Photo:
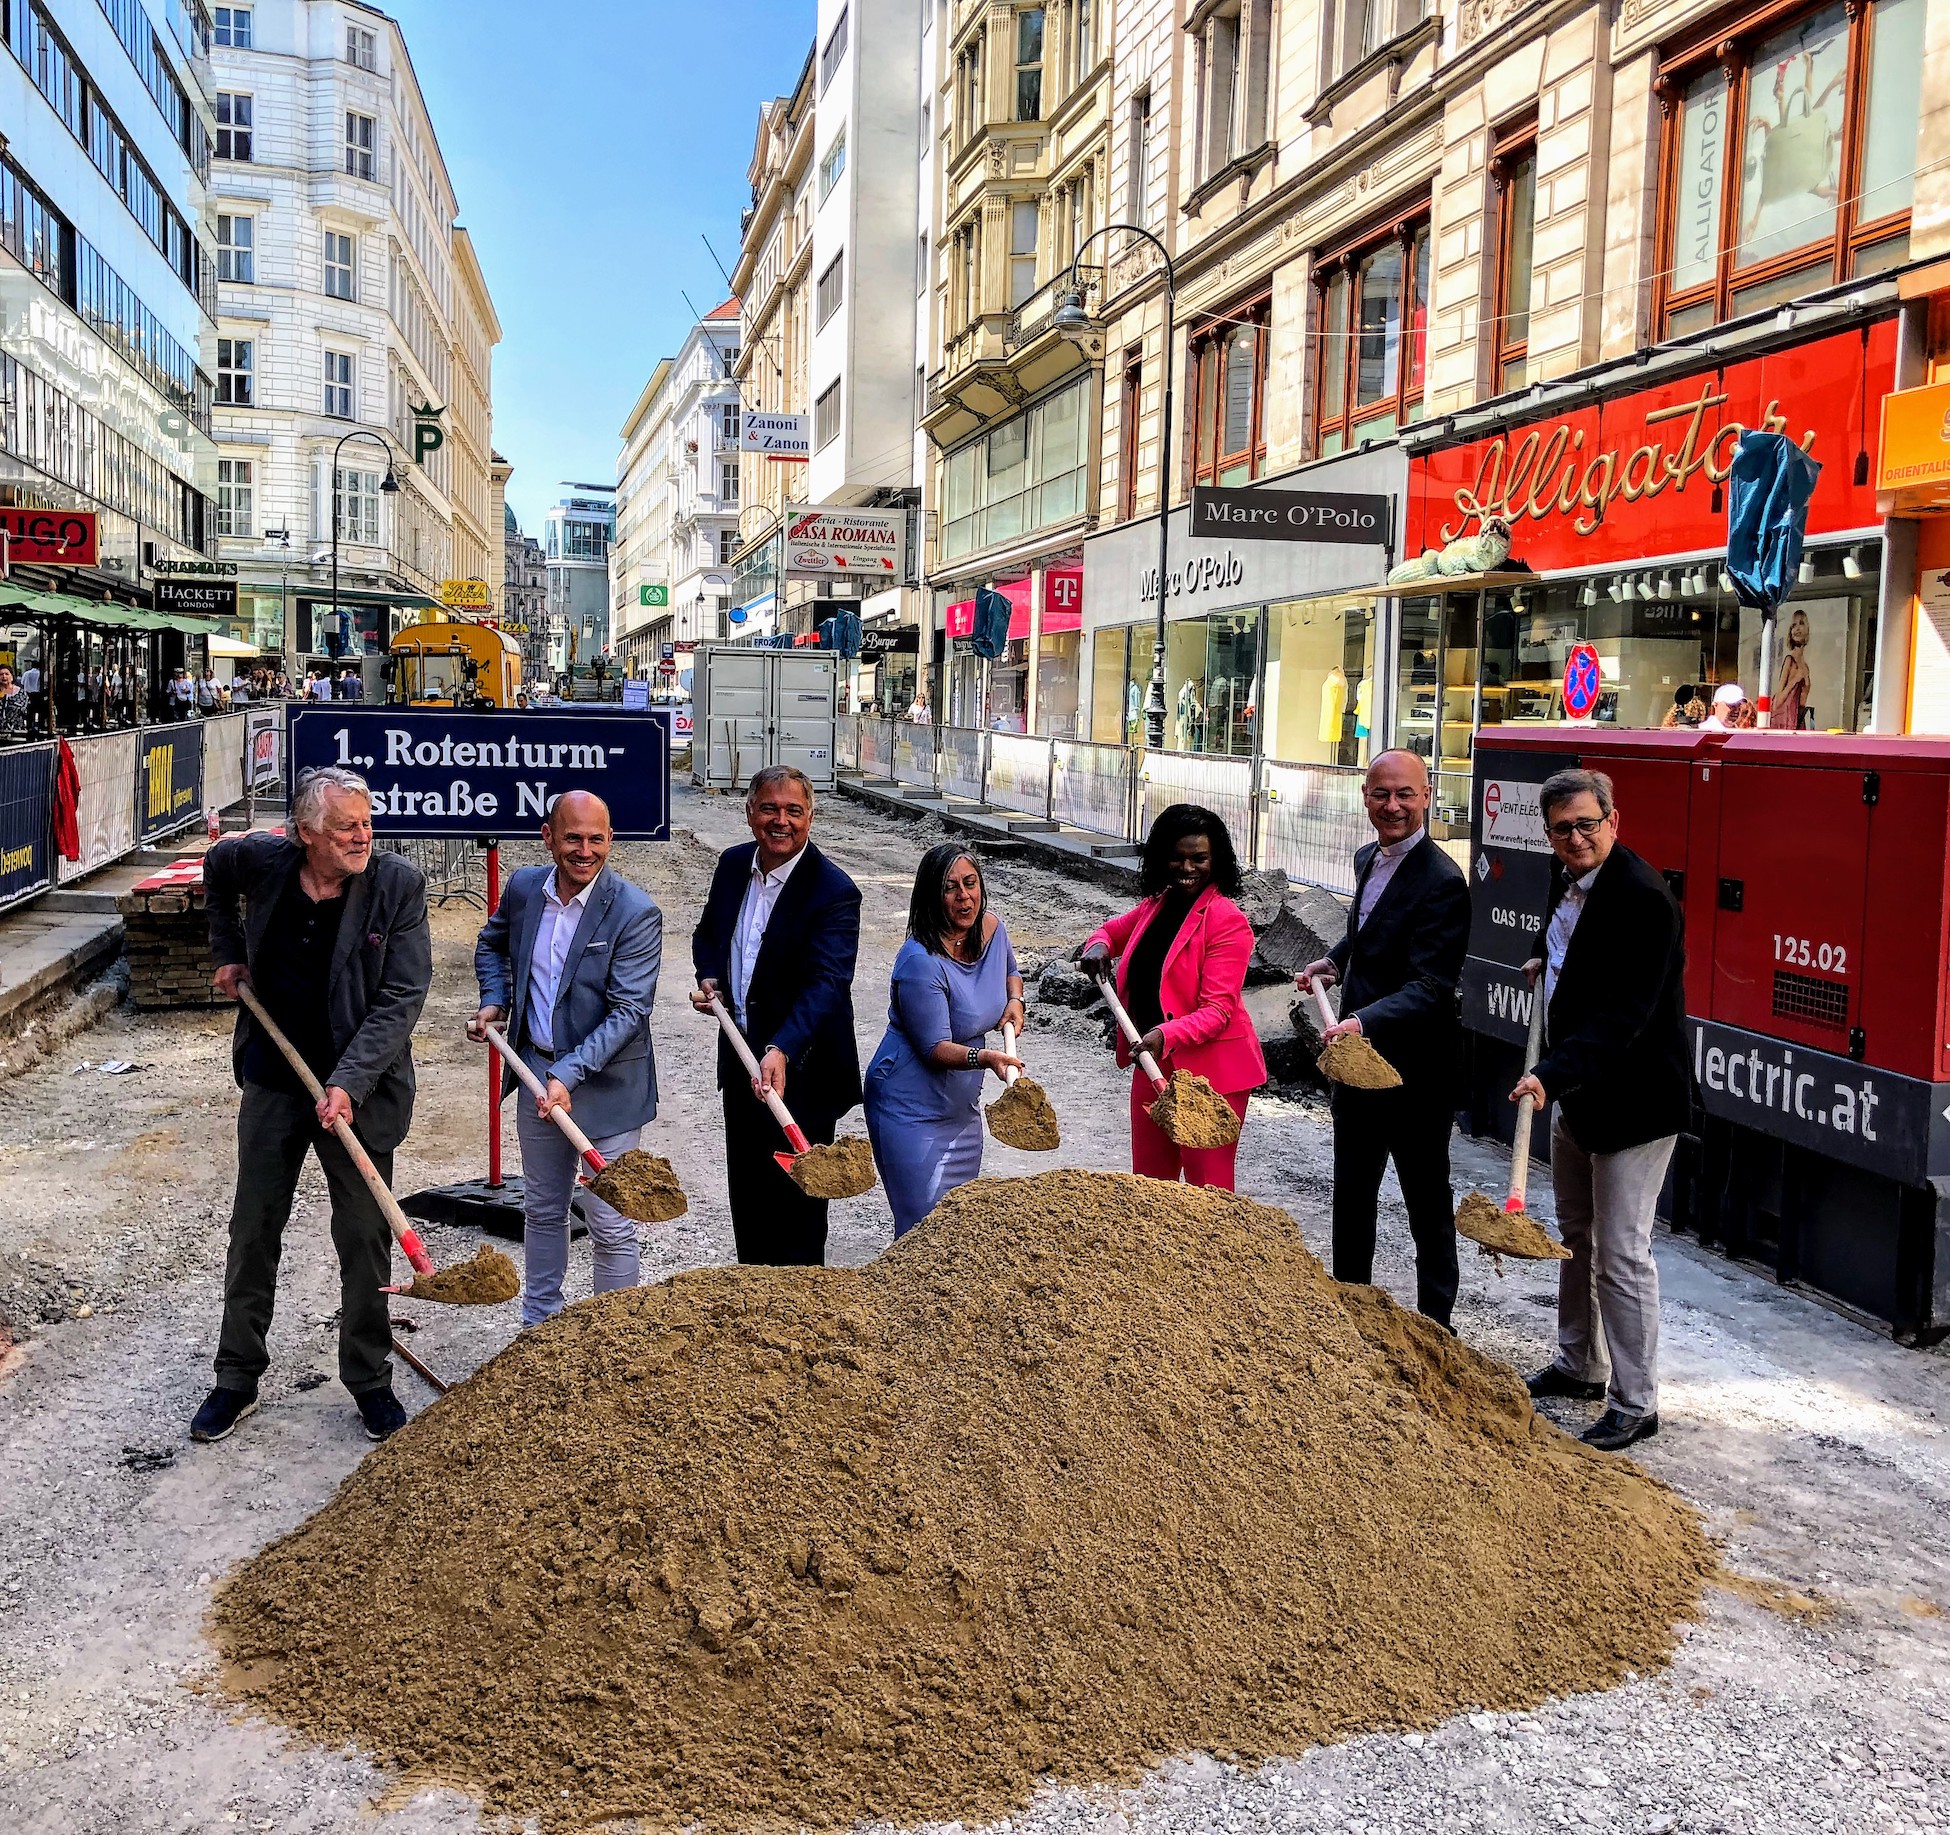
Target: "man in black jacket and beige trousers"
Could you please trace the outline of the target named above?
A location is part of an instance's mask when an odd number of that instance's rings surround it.
[[[318,1103],[247,1009],[239,1012],[232,1053],[241,1094],[237,1172],[214,1389],[191,1423],[193,1439],[220,1441],[254,1408],[265,1368],[283,1235],[306,1154],[315,1151],[331,1196],[331,1234],[341,1270],[338,1370],[371,1439],[385,1439],[407,1418],[391,1387],[391,1330],[385,1284],[392,1279],[390,1226],[332,1128],[335,1117],[349,1120],[384,1179],[410,1125],[415,1089],[410,1041],[432,981],[425,880],[409,859],[373,850],[371,794],[351,771],[328,767],[301,777],[292,805],[292,839],[262,831],[223,839],[208,850],[203,867],[216,989],[229,998],[245,980],[326,1091]]]
[[[1390,1157],[1394,1161],[1416,1249],[1417,1310],[1448,1327],[1459,1282],[1449,1150],[1462,1046],[1457,987],[1469,943],[1470,905],[1465,875],[1426,830],[1431,788],[1425,763],[1416,753],[1393,748],[1374,757],[1364,778],[1364,806],[1377,838],[1355,854],[1356,888],[1346,933],[1325,958],[1308,964],[1296,979],[1301,990],[1342,983],[1341,1019],[1326,1034],[1361,1033],[1404,1079],[1399,1089],[1334,1089],[1333,1274],[1339,1281],[1367,1284],[1373,1277],[1379,1188]]]
[[[1560,1264],[1557,1359],[1527,1381],[1531,1395],[1607,1401],[1606,1412],[1581,1438],[1601,1450],[1621,1450],[1657,1432],[1658,1273],[1651,1248],[1655,1208],[1679,1133],[1692,1126],[1694,1092],[1685,1036],[1683,919],[1660,873],[1619,843],[1611,780],[1602,773],[1568,769],[1547,779],[1539,793],[1541,815],[1560,868],[1531,975],[1541,977],[1547,1028],[1542,1058],[1510,1095],[1557,1105],[1551,1136],[1551,1163],[1558,1221],[1570,1259]]]

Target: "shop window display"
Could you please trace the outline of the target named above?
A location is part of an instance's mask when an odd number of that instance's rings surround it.
[[[1366,602],[1307,599],[1268,607],[1264,745],[1267,756],[1289,763],[1361,766],[1370,756],[1375,621]]]

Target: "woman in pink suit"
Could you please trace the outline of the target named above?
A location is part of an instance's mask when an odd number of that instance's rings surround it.
[[[1102,925],[1084,946],[1083,965],[1102,980],[1116,957],[1117,993],[1164,1074],[1180,1069],[1206,1078],[1244,1121],[1248,1093],[1266,1080],[1266,1069],[1256,1031],[1240,1000],[1254,941],[1249,922],[1235,902],[1240,872],[1228,831],[1216,813],[1199,805],[1176,804],[1160,813],[1146,840],[1140,884],[1142,903]],[[1155,1094],[1120,1036],[1117,1063],[1132,1065],[1131,1119],[1133,1171],[1141,1175],[1233,1190],[1236,1145],[1212,1149],[1179,1148],[1157,1129],[1147,1114]]]

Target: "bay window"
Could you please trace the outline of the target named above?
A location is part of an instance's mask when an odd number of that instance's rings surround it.
[[[1926,0],[1833,0],[1814,8],[1771,7],[1729,39],[1722,34],[1669,57],[1659,91],[1665,114],[1662,150],[1659,336],[1676,336],[1857,277],[1879,273],[1907,261],[1919,124]]]
[[[1269,299],[1261,298],[1195,332],[1189,345],[1189,367],[1192,385],[1192,478],[1198,484],[1227,486],[1247,482],[1263,473],[1266,458],[1265,417]]]
[[[1393,437],[1403,426],[1422,419],[1425,394],[1430,245],[1429,220],[1420,216],[1397,225],[1380,236],[1325,257],[1317,264],[1316,407],[1315,455],[1323,457]]]

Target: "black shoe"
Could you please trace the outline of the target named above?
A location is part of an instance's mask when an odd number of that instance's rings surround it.
[[[258,1405],[256,1390],[243,1391],[219,1387],[213,1390],[197,1411],[190,1426],[190,1436],[195,1442],[213,1443],[226,1438],[242,1419],[255,1411]]]
[[[354,1397],[368,1437],[375,1441],[384,1441],[406,1424],[408,1416],[389,1385],[360,1393]]]
[[[1656,1412],[1639,1415],[1626,1413],[1615,1408],[1608,1408],[1598,1421],[1581,1436],[1582,1441],[1598,1450],[1617,1452],[1624,1450],[1640,1440],[1656,1435],[1659,1430],[1659,1419]]]
[[[1606,1395],[1607,1385],[1600,1382],[1589,1382],[1577,1379],[1554,1364],[1526,1378],[1526,1387],[1532,1398],[1557,1397],[1584,1401],[1599,1400]]]

